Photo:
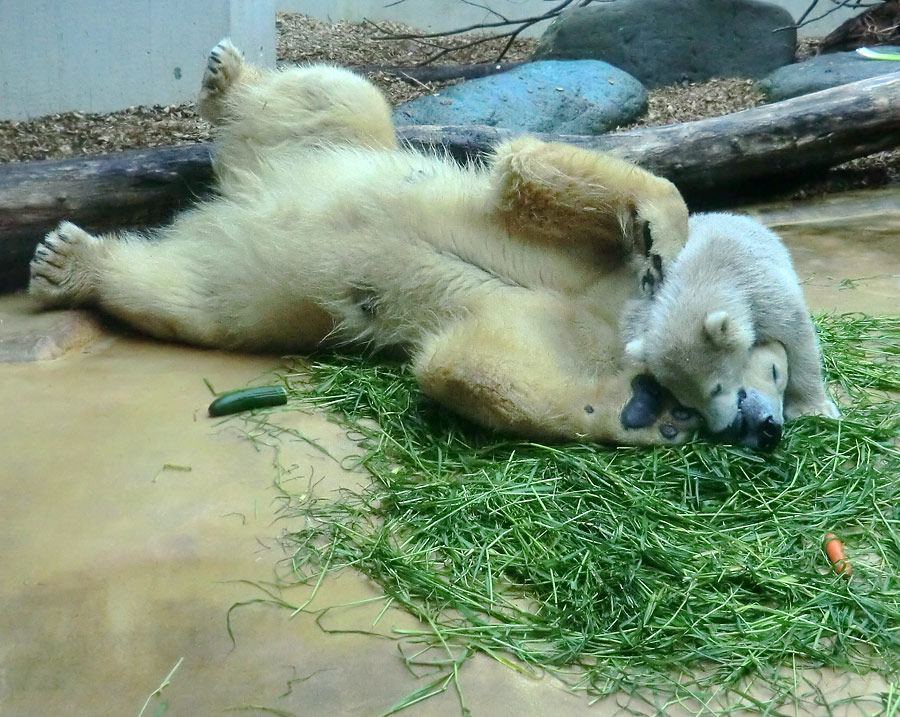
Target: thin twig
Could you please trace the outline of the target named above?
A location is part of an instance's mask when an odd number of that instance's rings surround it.
[[[793,26],[788,26],[798,29],[804,26],[818,21],[843,8],[856,9],[867,7],[871,7],[881,2],[865,2],[865,0],[829,0],[834,5],[822,14],[818,16],[808,19],[813,10],[818,6],[821,0],[813,0],[797,20]]]
[[[518,19],[484,23],[478,23],[465,27],[447,31],[442,31],[431,33],[386,34],[384,37],[377,37],[372,39],[383,40],[420,39],[446,37],[481,30],[525,23],[533,23],[554,18],[559,15],[561,11],[577,0],[564,0],[555,7],[540,15]],[[586,1],[582,5],[590,4],[591,0]]]

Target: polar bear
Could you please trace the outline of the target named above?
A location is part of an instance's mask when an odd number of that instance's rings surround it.
[[[170,225],[147,233],[127,232],[95,236],[66,221],[44,239],[32,259],[29,293],[45,306],[92,305],[155,337],[217,348],[295,352],[342,344],[407,351],[423,393],[484,426],[529,437],[634,444],[677,443],[689,436],[696,422],[666,403],[642,426],[625,425],[620,413],[632,394],[634,370],[624,367],[618,321],[625,302],[654,291],[687,238],[687,208],[674,185],[612,156],[523,137],[501,144],[483,165],[460,166],[446,157],[428,156],[398,147],[385,99],[369,82],[345,70],[321,65],[270,73],[248,66],[230,42],[222,41],[209,56],[198,107],[217,130],[216,170],[218,195],[179,215]]]
[[[783,429],[783,396],[787,384],[788,368],[786,351],[778,341],[755,345],[751,350],[742,377],[742,387],[739,391],[738,410],[736,417],[728,427],[714,436],[719,442],[734,443],[765,451],[771,451],[779,444]],[[689,410],[677,403],[676,399],[649,374],[640,374],[632,381],[632,397],[625,406],[621,417],[624,425],[638,427],[650,425],[665,408],[675,402],[674,414],[684,418]]]
[[[637,334],[626,345],[626,355],[645,368],[682,403],[701,412],[712,432],[724,431],[733,421],[737,413],[746,362],[753,344],[777,341],[785,348],[790,372],[784,395],[784,414],[787,419],[815,413],[838,418],[837,406],[826,396],[820,350],[815,330],[787,249],[775,234],[750,217],[724,213],[694,214],[689,221],[689,240],[652,300],[638,301],[638,310],[632,309],[625,330]]]

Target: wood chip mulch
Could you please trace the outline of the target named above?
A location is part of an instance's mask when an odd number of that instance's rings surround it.
[[[171,106],[135,107],[108,114],[68,112],[18,122],[0,121],[0,163],[53,158],[64,158],[129,149],[208,141],[211,137],[210,127],[196,115],[192,103]],[[418,65],[436,53],[447,51],[436,63],[442,65],[493,62],[507,41],[473,33],[434,39],[381,39],[386,35],[416,34],[415,29],[400,23],[347,22],[329,23],[298,14],[278,12],[276,18],[278,60],[283,63],[323,62],[355,67],[409,67]],[[743,110],[761,104],[764,99],[751,80],[728,78],[650,90],[648,112],[626,129],[697,120]],[[900,177],[900,152],[895,151],[857,160],[833,171],[831,179],[823,184],[811,184],[810,193],[884,184]],[[379,86],[394,106],[435,91],[454,82],[408,83],[387,72],[366,72],[369,79]],[[503,61],[526,60],[536,45],[535,38],[516,39]],[[814,53],[816,41],[803,41],[797,53],[801,59]]]

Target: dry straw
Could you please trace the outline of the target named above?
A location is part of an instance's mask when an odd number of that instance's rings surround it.
[[[828,377],[842,404],[844,419],[806,418],[790,424],[780,447],[771,456],[700,440],[680,448],[612,448],[587,445],[549,445],[507,440],[476,430],[422,397],[405,365],[350,357],[328,357],[282,376],[298,405],[325,408],[359,440],[361,463],[374,478],[366,490],[291,500],[290,580],[316,585],[325,573],[352,567],[374,580],[386,594],[386,603],[421,618],[423,629],[399,633],[411,666],[434,663],[434,647],[443,651],[438,674],[395,706],[393,712],[457,684],[457,671],[469,656],[481,652],[517,669],[548,670],[595,699],[619,691],[626,710],[666,713],[676,702],[689,711],[722,715],[745,710],[787,715],[800,705],[819,711],[854,700],[865,713],[897,711],[895,691],[868,697],[824,694],[808,671],[825,668],[895,677],[900,664],[900,408],[889,392],[900,390],[900,319],[848,315],[818,317]],[[824,534],[838,533],[854,566],[851,580],[836,576],[822,550]],[[257,415],[257,431],[280,431]]]

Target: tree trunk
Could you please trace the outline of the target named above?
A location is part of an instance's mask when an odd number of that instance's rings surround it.
[[[542,139],[562,141],[582,147],[614,153],[673,181],[684,193],[693,197],[730,188],[734,189],[763,178],[779,178],[826,169],[852,159],[900,146],[900,71],[728,115],[687,123],[593,136],[554,136],[535,134]],[[417,149],[440,147],[460,159],[484,154],[499,142],[514,135],[508,130],[480,127],[444,127],[412,126],[400,128],[400,135]]]
[[[0,291],[24,286],[27,281],[28,264],[38,241],[61,220],[68,219],[93,232],[129,227],[146,226],[164,221],[207,189],[212,179],[209,145],[183,145],[64,160],[48,160],[0,165]]]
[[[859,157],[900,145],[900,72],[867,80],[721,117],[687,123],[590,137],[537,135],[543,139],[563,141],[587,148],[613,152],[673,181],[691,201],[717,192],[767,185],[791,175],[822,169]],[[67,218],[92,231],[162,222],[209,187],[211,176],[209,147],[203,144],[124,152],[80,159],[31,162],[0,166],[0,290],[23,286],[27,278],[27,265],[37,241],[59,221]],[[514,135],[511,131],[486,127],[422,127],[399,127],[398,135],[417,149],[439,148],[462,160],[486,154],[496,143]]]

